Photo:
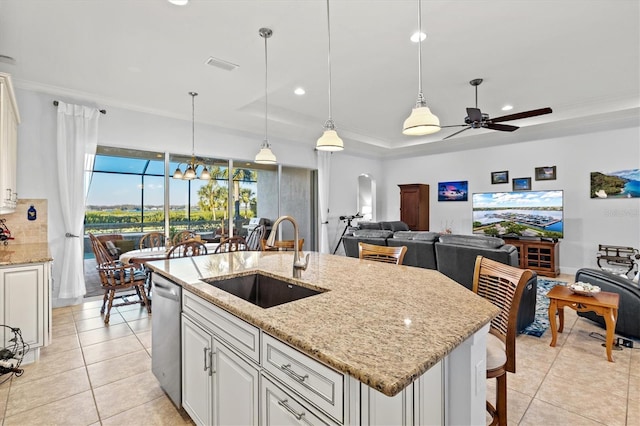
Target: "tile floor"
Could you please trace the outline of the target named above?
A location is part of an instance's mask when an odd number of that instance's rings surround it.
[[[110,326],[105,327],[99,313],[101,300],[92,300],[80,305],[53,309],[53,343],[42,351],[39,363],[24,366],[24,374],[0,385],[0,416],[3,425],[63,424],[68,425],[186,425],[193,424],[183,410],[177,410],[160,388],[151,371],[151,321],[144,310],[135,305],[123,306],[112,313]],[[640,348],[613,352],[615,363],[608,363],[601,342],[589,336],[590,332],[605,333],[602,329],[565,308],[565,331],[560,337],[556,348],[549,347],[551,333],[548,329],[542,337],[519,336],[517,343],[517,374],[508,376],[509,425],[640,425]],[[488,394],[494,393],[494,381],[488,381]]]

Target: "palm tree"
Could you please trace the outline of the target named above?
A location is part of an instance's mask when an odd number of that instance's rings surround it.
[[[245,205],[245,218],[249,218],[248,217],[249,204],[251,200],[253,195],[255,195],[251,189],[249,188],[241,188],[240,191],[240,199]]]

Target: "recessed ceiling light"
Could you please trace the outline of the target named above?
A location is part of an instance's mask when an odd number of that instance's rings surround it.
[[[171,3],[178,6],[183,6],[187,4],[189,0],[167,0]]]
[[[294,90],[294,93],[299,96],[303,95],[307,92],[301,87],[299,87]]]
[[[511,105],[506,105],[502,107],[502,111],[509,111],[513,109],[513,106]]]
[[[415,32],[410,38],[411,41],[415,43],[418,43],[419,41],[424,41],[426,38],[426,34],[422,32]],[[419,39],[420,36],[420,40]]]

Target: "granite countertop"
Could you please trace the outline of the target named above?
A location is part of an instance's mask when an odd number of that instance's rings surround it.
[[[48,242],[38,243],[12,244],[10,241],[8,245],[0,244],[0,266],[5,266],[45,262],[53,260],[50,254]]]
[[[311,252],[308,269],[302,272],[302,279],[292,279],[293,252],[234,252],[151,262],[147,263],[154,271],[171,279],[186,289],[234,314],[313,357],[389,396],[394,396],[493,318],[499,311],[495,306],[435,270],[392,265],[346,257]],[[251,274],[257,271],[303,286],[327,290],[321,294],[266,309],[261,308],[204,282],[202,278],[229,277]]]

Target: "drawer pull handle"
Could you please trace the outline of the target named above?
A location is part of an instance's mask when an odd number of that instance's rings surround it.
[[[283,371],[296,380],[302,383],[303,382],[309,377],[307,373],[303,376],[297,373],[291,369],[291,364],[285,364],[280,367]]]
[[[208,347],[204,347],[203,349],[204,355],[204,367],[203,371],[207,371],[208,367],[207,362],[207,355]]]
[[[288,405],[288,401],[289,400],[286,399],[282,400],[278,400],[278,405],[282,406],[285,409],[291,414],[298,420],[301,420],[305,413],[297,413],[292,407]]]
[[[213,376],[211,375],[217,372],[213,369],[213,356],[215,352],[216,351],[211,350],[209,353],[209,376]]]

